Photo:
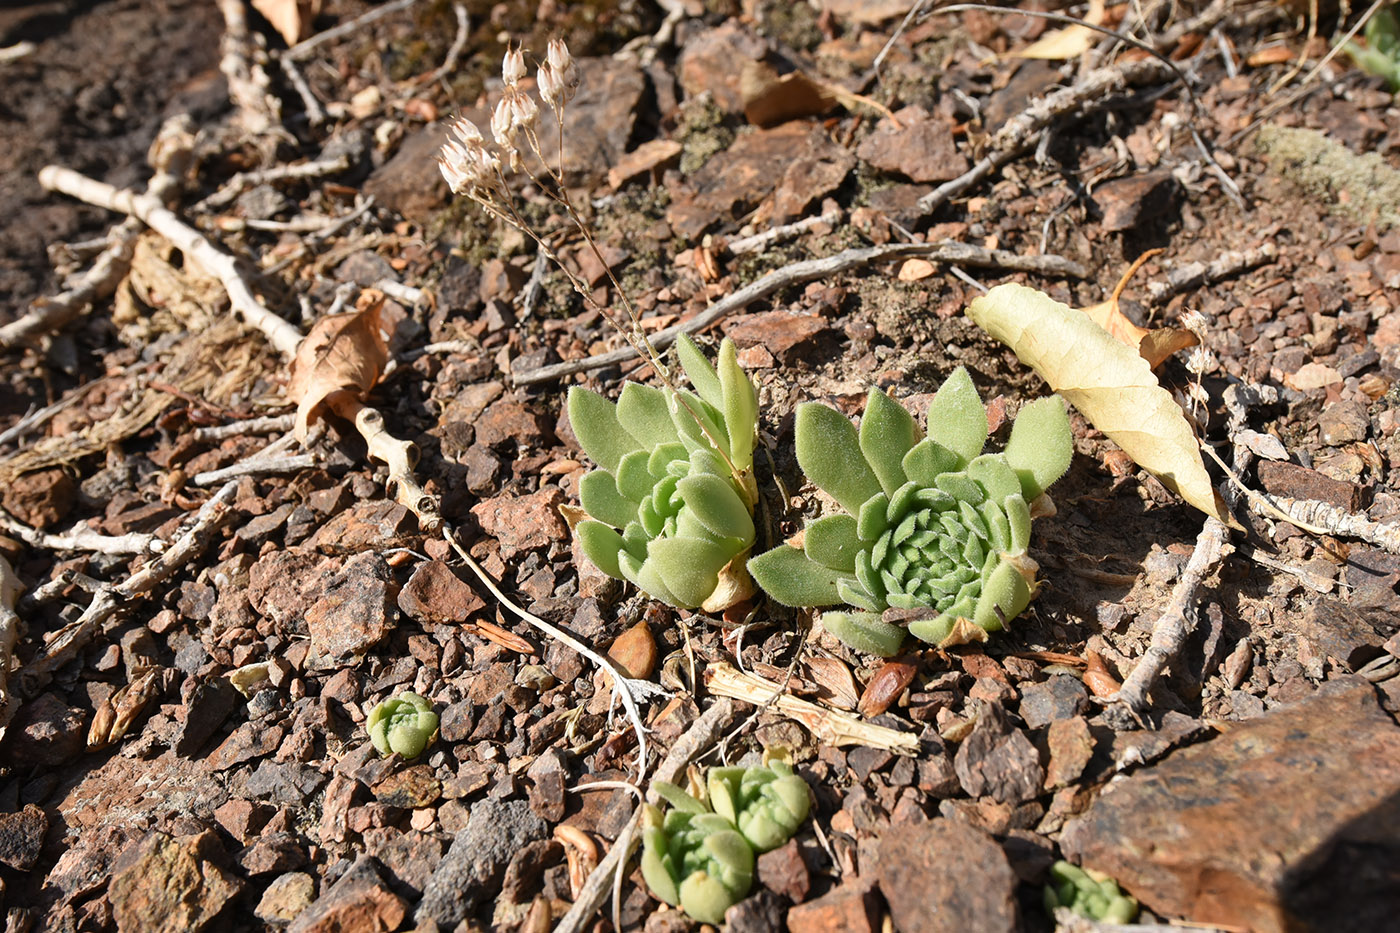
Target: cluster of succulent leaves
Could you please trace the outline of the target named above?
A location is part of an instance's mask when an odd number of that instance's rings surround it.
[[[1400,8],[1395,5],[1380,7],[1367,22],[1363,34],[1367,44],[1363,47],[1348,40],[1344,48],[1360,68],[1371,74],[1385,78],[1392,91],[1400,91],[1400,16],[1397,12]]]
[[[428,700],[414,692],[404,692],[395,697],[389,698],[376,705],[367,717],[366,727],[372,743],[377,751],[384,756],[396,753],[406,759],[414,759],[420,756],[437,735],[440,720]]]
[[[751,469],[757,426],[757,390],[738,364],[732,341],[722,342],[716,369],[692,341],[683,337],[677,345],[679,359],[696,392],[653,388],[628,381],[615,404],[594,391],[573,386],[567,400],[571,425],[584,451],[600,468],[585,475],[580,485],[581,504],[590,517],[574,529],[585,555],[606,574],[632,582],[652,597],[681,608],[722,609],[752,592],[743,562],[754,542],[753,506],[757,497]]]
[[[982,454],[989,432],[985,409],[967,371],[960,367],[948,378],[929,405],[926,434],[908,411],[878,388],[872,389],[859,429],[837,410],[819,403],[804,403],[796,411],[795,438],[797,461],[809,479],[834,498],[844,511],[808,523],[800,543],[786,543],[749,561],[749,571],[762,590],[784,605],[810,607],[850,605],[856,610],[825,612],[823,626],[855,649],[888,657],[898,652],[907,632],[935,645],[967,639],[969,625],[992,632],[1024,610],[1033,593],[1035,563],[1026,555],[1033,505],[1067,469],[1072,455],[1072,439],[1064,403],[1056,396],[1035,401],[1022,408],[1003,453]]]
[[[641,865],[644,878],[654,895],[702,922],[719,924],[728,908],[746,896],[752,886],[756,855],[776,848],[786,842],[807,817],[811,805],[807,784],[784,762],[776,760],[764,767],[725,767],[709,769],[706,780],[707,802],[668,782],[654,782],[653,786],[672,807],[663,814],[657,807],[646,807]]]
[[[1130,923],[1137,917],[1139,909],[1137,900],[1123,893],[1114,880],[1100,873],[1088,871],[1062,860],[1053,864],[1050,870],[1052,882],[1044,888],[1044,902],[1047,913],[1053,918],[1056,908],[1067,907],[1077,914],[1099,922]]]

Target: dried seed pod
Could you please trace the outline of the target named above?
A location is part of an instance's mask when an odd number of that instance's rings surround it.
[[[916,665],[904,659],[896,659],[888,662],[879,669],[867,685],[859,701],[858,710],[864,716],[875,716],[884,712],[900,697],[913,681],[917,670]]]

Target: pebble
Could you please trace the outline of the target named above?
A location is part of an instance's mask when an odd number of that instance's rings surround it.
[[[880,840],[876,873],[896,928],[903,933],[1002,933],[1011,933],[1019,928],[1016,894],[1017,878],[1003,850],[989,835],[960,821],[938,819],[926,823],[891,827]]]

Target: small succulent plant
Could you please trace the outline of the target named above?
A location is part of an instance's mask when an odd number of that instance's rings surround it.
[[[801,537],[750,560],[748,568],[760,587],[778,602],[791,606],[821,607],[848,604],[857,611],[828,611],[821,616],[825,628],[855,649],[883,656],[897,654],[907,631],[927,642],[946,645],[1001,628],[1025,608],[1032,596],[1036,566],[1027,554],[1032,514],[1054,512],[1043,491],[1067,470],[1072,454],[1072,439],[1064,403],[1056,396],[1035,401],[1022,408],[1003,453],[982,454],[989,433],[985,409],[966,370],[960,367],[948,378],[929,405],[926,437],[910,413],[878,388],[871,391],[859,430],[840,412],[819,403],[802,404],[795,414],[796,459],[809,479],[832,496],[844,511],[809,523]]]
[[[1363,33],[1366,43],[1364,47],[1350,41],[1344,43],[1344,50],[1365,72],[1385,78],[1392,91],[1400,91],[1400,8],[1392,5],[1378,9],[1367,22]]]
[[[1062,859],[1052,865],[1050,871],[1052,881],[1044,888],[1044,900],[1046,911],[1053,918],[1056,908],[1066,907],[1079,915],[1096,921],[1122,924],[1131,923],[1138,915],[1139,905],[1136,899],[1122,893],[1114,879],[1100,873],[1082,869]]]
[[[707,775],[707,788],[713,811],[731,822],[756,852],[761,853],[774,849],[786,842],[807,817],[810,809],[810,792],[804,780],[794,774],[790,766],[784,762],[775,760],[766,767],[718,767],[710,769]]]
[[[414,692],[405,692],[381,702],[372,709],[366,721],[366,727],[373,745],[380,754],[386,756],[396,753],[406,759],[414,759],[421,755],[437,736],[439,719],[428,700]]]
[[[696,393],[627,383],[615,404],[593,391],[573,386],[568,395],[568,415],[584,452],[600,467],[584,476],[580,484],[580,502],[590,517],[574,528],[584,553],[603,573],[632,582],[652,597],[678,607],[720,611],[752,594],[752,584],[743,566],[756,534],[751,511],[757,498],[752,468],[757,419],[757,391],[738,364],[733,343],[726,339],[720,347],[717,370],[689,338],[682,338],[676,349]]]
[[[708,793],[708,803],[667,782],[657,781],[652,786],[672,807],[663,814],[657,807],[646,806],[641,868],[648,886],[659,899],[681,908],[694,919],[718,925],[728,908],[748,894],[754,875],[755,855],[782,846],[805,820],[810,808],[810,793],[805,782],[783,761],[775,760],[762,767],[724,767],[709,769],[702,794]]]

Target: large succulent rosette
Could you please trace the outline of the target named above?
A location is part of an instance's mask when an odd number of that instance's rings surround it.
[[[752,594],[752,584],[743,565],[756,535],[751,511],[757,496],[751,470],[756,435],[757,391],[738,365],[732,341],[722,342],[717,370],[687,337],[677,345],[681,363],[696,391],[691,393],[627,383],[615,404],[587,388],[572,387],[568,399],[568,415],[584,452],[601,468],[585,475],[580,484],[580,502],[590,517],[574,528],[584,554],[606,574],[632,582],[649,595],[677,607],[719,611]]]
[[[816,402],[798,406],[795,423],[796,458],[809,479],[833,497],[846,512],[809,522],[802,537],[750,560],[749,570],[762,589],[783,605],[817,607],[848,604],[857,610],[823,613],[823,625],[853,648],[887,657],[898,652],[907,631],[929,643],[946,644],[999,629],[1029,605],[1036,567],[1027,554],[1033,502],[1046,512],[1044,490],[1067,470],[1072,453],[1072,440],[1064,404],[1057,396],[1034,401],[1022,409],[1003,453],[982,454],[989,433],[985,409],[966,370],[958,368],[939,390],[928,409],[926,437],[909,412],[878,389],[872,389],[859,430],[838,411]]]

